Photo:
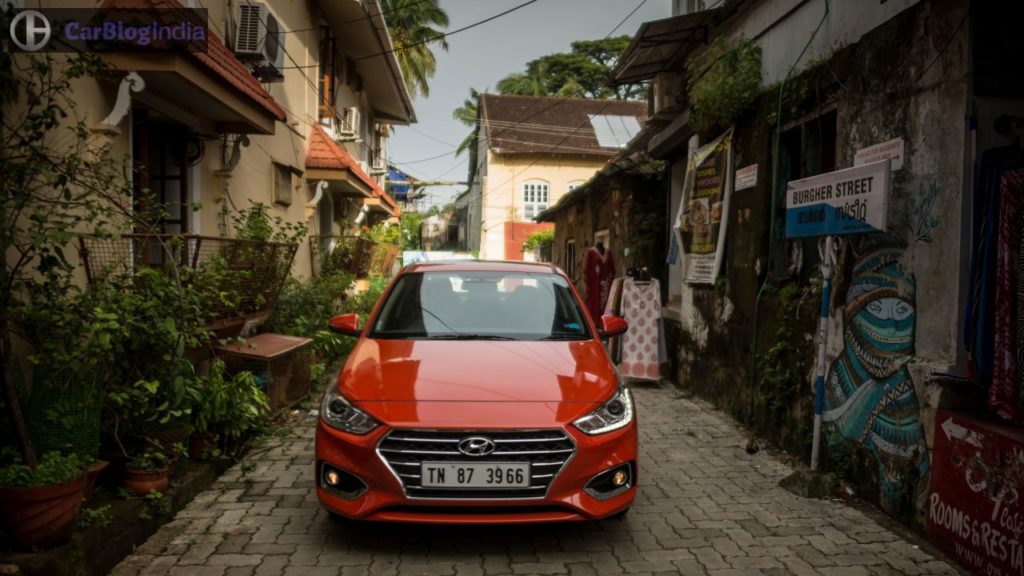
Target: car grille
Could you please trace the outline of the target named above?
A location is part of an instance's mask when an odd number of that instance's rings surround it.
[[[402,483],[407,495],[411,497],[465,499],[510,499],[543,497],[551,483],[575,452],[574,442],[562,430],[512,431],[430,431],[397,429],[390,432],[378,445],[378,452]],[[422,461],[454,462],[530,462],[531,477],[529,487],[509,489],[449,489],[425,488],[421,486],[420,471]],[[471,436],[482,436],[492,439],[496,445],[495,451],[486,456],[474,457],[463,455],[458,448],[459,441]]]

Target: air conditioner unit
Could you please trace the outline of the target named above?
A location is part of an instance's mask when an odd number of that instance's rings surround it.
[[[277,21],[264,4],[245,2],[240,5],[239,17],[235,31],[235,53],[243,60],[250,62],[253,73],[261,82],[280,82],[284,80],[283,72],[285,55],[284,48],[284,39]]]
[[[340,133],[346,136],[353,137],[358,137],[360,128],[360,116],[358,107],[352,106],[344,109],[344,116],[341,123]]]

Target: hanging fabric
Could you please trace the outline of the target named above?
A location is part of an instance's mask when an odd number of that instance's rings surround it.
[[[603,251],[595,247],[588,248],[585,254],[583,271],[585,288],[585,304],[592,319],[597,325],[600,321],[601,313],[607,300],[608,290],[614,275],[614,264],[610,250],[602,247]]]
[[[991,410],[1001,417],[1012,422],[1020,419],[1021,387],[1021,367],[1024,324],[1021,320],[1023,306],[1020,297],[1022,292],[1021,277],[1022,254],[1021,247],[1021,197],[1024,193],[1024,169],[1005,171],[1000,179],[998,230],[998,248],[996,255],[994,336],[992,382],[989,391],[988,403]]]
[[[974,251],[972,255],[967,307],[965,311],[964,332],[965,345],[969,354],[974,379],[981,387],[990,387],[993,376],[995,339],[996,293],[996,274],[997,256],[1000,244],[998,234],[1001,179],[1003,173],[1021,166],[1022,154],[1018,144],[985,150],[980,159],[974,197],[972,233],[972,244]]]
[[[659,326],[661,319],[660,286],[658,280],[642,281],[627,278],[623,281],[622,294],[622,303],[623,315],[629,324],[629,329],[622,337],[620,371],[623,376],[642,379],[657,380],[660,374],[660,331]]]

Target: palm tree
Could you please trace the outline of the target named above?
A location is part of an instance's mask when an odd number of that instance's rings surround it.
[[[472,129],[471,133],[466,136],[459,145],[455,152],[457,156],[468,149],[473,153],[478,133],[478,118],[480,93],[473,88],[470,88],[470,94],[469,98],[465,99],[463,105],[453,111],[452,117]]]
[[[522,73],[513,73],[500,80],[497,84],[498,92],[505,95],[540,96],[550,96],[548,72],[546,64],[538,60],[531,63],[526,72]]]
[[[436,44],[447,52],[448,46],[443,34],[432,26],[444,28],[450,23],[447,14],[438,4],[439,0],[381,0],[382,9],[388,24],[397,59],[402,70],[408,90],[413,97],[418,95],[429,96],[429,80],[434,76],[436,69],[436,59],[429,45]]]

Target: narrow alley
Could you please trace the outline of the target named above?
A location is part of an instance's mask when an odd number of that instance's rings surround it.
[[[880,525],[880,511],[869,515],[845,503],[800,498],[777,486],[793,469],[765,450],[747,455],[745,438],[730,419],[704,404],[682,397],[671,384],[640,383],[633,387],[639,406],[641,438],[640,491],[635,505],[624,519],[589,523],[524,526],[451,527],[389,524],[338,524],[317,503],[312,484],[314,418],[302,418],[283,438],[271,438],[253,450],[112,572],[119,576],[142,574],[221,575],[438,575],[547,574],[822,575],[837,576],[960,574],[954,564],[904,529]]]

